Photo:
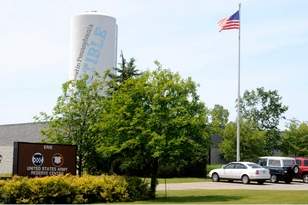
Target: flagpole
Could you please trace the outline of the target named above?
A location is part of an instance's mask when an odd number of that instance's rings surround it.
[[[237,105],[237,136],[236,151],[237,149],[236,156],[236,160],[239,161],[240,161],[240,33],[241,21],[240,24],[238,32],[238,88]],[[241,8],[241,4],[239,2],[239,21],[241,17],[241,11],[240,13]]]

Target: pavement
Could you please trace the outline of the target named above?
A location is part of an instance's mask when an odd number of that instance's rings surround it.
[[[240,182],[205,182],[183,183],[174,183],[166,184],[165,188],[165,184],[160,184],[157,186],[157,190],[159,190],[164,191],[167,187],[167,190],[181,190],[200,189],[217,190],[236,189],[257,190],[308,190],[308,184],[303,183],[298,181],[294,182],[290,183],[292,184],[286,184],[282,182],[278,183],[265,183],[262,185],[260,185],[254,182],[252,182],[249,184],[243,184]]]

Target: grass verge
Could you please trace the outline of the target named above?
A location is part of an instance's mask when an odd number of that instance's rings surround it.
[[[308,196],[307,191],[291,191],[253,190],[183,190],[179,191],[168,191],[168,195],[166,199],[164,191],[157,192],[157,199],[153,200],[145,201],[138,201],[134,203],[142,204],[163,204],[167,203],[180,204],[229,204],[306,204],[308,201]]]
[[[191,177],[189,178],[166,178],[166,182],[167,184],[174,183],[185,183],[202,182],[209,182],[212,180],[208,178],[197,178]],[[165,178],[158,178],[158,184],[165,184]],[[141,178],[144,180],[148,183],[150,183],[150,178]]]
[[[211,179],[203,178],[166,178],[167,185],[169,183],[185,183],[200,182],[207,182],[211,181]],[[165,179],[163,178],[159,178],[158,180],[159,184],[163,184],[165,183]]]

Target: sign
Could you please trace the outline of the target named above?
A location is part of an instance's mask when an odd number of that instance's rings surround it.
[[[22,176],[37,177],[57,175],[63,175],[69,173],[76,176],[76,146],[74,145],[49,144],[39,143],[14,142],[13,172],[14,175]]]

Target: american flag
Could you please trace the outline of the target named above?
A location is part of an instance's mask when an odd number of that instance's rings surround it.
[[[218,26],[220,27],[220,31],[224,30],[235,29],[240,29],[240,16],[239,11],[236,11],[233,15],[228,18],[224,18],[218,22]]]

